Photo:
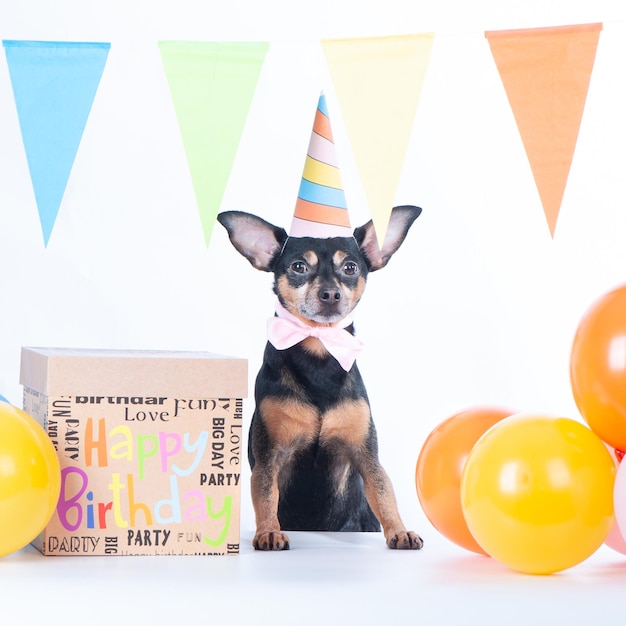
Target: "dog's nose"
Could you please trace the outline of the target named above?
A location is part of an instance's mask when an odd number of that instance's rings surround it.
[[[334,288],[326,288],[320,290],[319,295],[320,300],[325,303],[335,303],[341,301],[341,293],[338,289]]]

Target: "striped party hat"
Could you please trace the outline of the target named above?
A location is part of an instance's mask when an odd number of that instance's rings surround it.
[[[293,219],[289,235],[295,237],[309,237],[324,238],[340,236],[352,236],[345,195],[342,186],[337,157],[324,92],[319,99]]]

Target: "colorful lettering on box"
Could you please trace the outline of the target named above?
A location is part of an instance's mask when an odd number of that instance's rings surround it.
[[[166,546],[171,531],[154,527],[199,522],[212,530],[202,533],[202,542],[213,548],[221,548],[228,536],[232,519],[233,499],[230,495],[207,495],[207,486],[239,486],[239,473],[223,473],[226,455],[231,466],[239,464],[241,424],[230,426],[230,442],[226,430],[227,420],[220,416],[207,421],[208,429],[193,433],[175,431],[170,425],[167,411],[161,411],[148,418],[166,428],[142,434],[125,424],[117,424],[108,429],[107,417],[90,417],[86,418],[81,450],[77,436],[75,454],[79,454],[83,465],[63,467],[61,490],[57,508],[58,519],[66,531],[75,532],[81,529],[102,531],[124,529],[129,546]],[[174,414],[201,409],[216,409],[216,400],[176,400]],[[90,483],[89,472],[93,468],[110,468],[110,477],[103,492],[101,473],[98,469],[100,489],[97,496]],[[202,465],[214,473],[199,472],[197,485],[202,488],[181,488],[181,478],[190,476]],[[141,484],[159,477],[159,491],[140,489]],[[134,414],[131,419],[126,408],[127,421],[143,421],[147,415]],[[154,403],[162,404],[166,398],[154,398]],[[153,494],[150,502],[146,495],[140,498],[139,493]],[[115,398],[100,398],[112,403]],[[56,549],[61,552],[63,545],[59,544]]]

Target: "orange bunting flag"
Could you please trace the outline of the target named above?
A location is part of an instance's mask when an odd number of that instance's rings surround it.
[[[335,91],[376,231],[379,244],[383,243],[401,174],[434,38],[431,34],[347,39],[323,40],[322,45]]]
[[[537,187],[551,235],[553,237],[576,144],[602,24],[598,23],[572,26],[485,32],[519,130]]]

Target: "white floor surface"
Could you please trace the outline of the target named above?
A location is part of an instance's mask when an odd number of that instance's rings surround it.
[[[224,557],[43,557],[32,546],[0,559],[0,624],[14,626],[43,624],[49,622],[95,626],[100,625],[191,624],[224,625],[249,624],[293,625],[438,624],[472,624],[505,626],[542,624],[600,626],[623,624],[626,599],[626,557],[604,546],[586,561],[564,572],[549,576],[531,576],[513,572],[497,562],[463,550],[434,532],[427,535],[425,548],[419,553],[386,550],[380,534],[326,533],[291,533],[292,550],[282,553],[256,553],[250,546],[251,534],[243,532],[241,555]]]

